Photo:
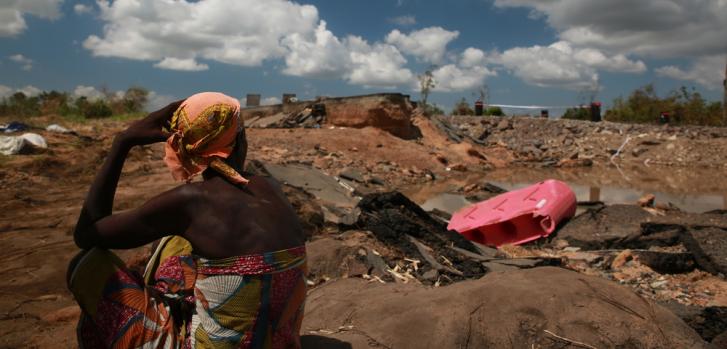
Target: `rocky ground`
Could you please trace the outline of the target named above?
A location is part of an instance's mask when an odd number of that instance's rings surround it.
[[[296,209],[308,235],[310,282],[303,341],[307,347],[366,347],[639,348],[727,347],[727,213],[718,210],[707,214],[687,213],[666,204],[647,202],[619,205],[583,202],[577,216],[548,238],[523,246],[507,246],[497,249],[476,245],[445,229],[448,212],[427,212],[401,192],[456,183],[455,191],[472,200],[484,200],[502,191],[487,183],[489,171],[526,171],[550,167],[565,171],[613,171],[616,166],[647,166],[658,171],[707,168],[727,169],[727,130],[711,128],[680,128],[518,118],[424,117],[412,111],[411,120],[421,136],[405,140],[376,127],[352,128],[323,123],[314,128],[248,128],[250,147],[248,170],[278,179]],[[77,252],[70,234],[92,176],[104,157],[114,133],[125,126],[123,122],[95,121],[75,125],[56,116],[27,120],[30,125],[64,124],[78,135],[32,130],[46,137],[50,148],[22,155],[0,157],[0,239],[5,252],[0,258],[0,347],[75,347],[74,326],[79,312],[63,283],[66,263]],[[175,184],[162,162],[161,145],[133,149],[123,171],[115,209],[129,209]],[[139,263],[148,253],[148,247],[119,252],[129,263]]]

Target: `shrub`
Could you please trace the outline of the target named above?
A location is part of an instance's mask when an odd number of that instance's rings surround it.
[[[612,108],[606,112],[605,119],[611,121],[625,122],[648,123],[656,122],[661,112],[668,112],[671,117],[669,123],[678,124],[702,125],[715,126],[720,125],[722,121],[722,107],[720,102],[706,102],[701,95],[693,89],[689,91],[686,87],[670,92],[666,97],[662,98],[656,95],[653,85],[649,84],[632,92],[626,99],[619,97],[614,100]]]
[[[590,108],[586,107],[578,107],[576,108],[568,108],[562,117],[563,119],[584,120],[591,120],[591,113]]]
[[[491,106],[486,109],[484,113],[485,115],[496,116],[505,116],[505,114],[501,108],[496,106]]]
[[[111,116],[113,112],[111,108],[104,99],[100,99],[93,102],[88,103],[83,111],[83,115],[87,118],[103,118]]]

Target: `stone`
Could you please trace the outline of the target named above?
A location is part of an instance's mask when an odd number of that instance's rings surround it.
[[[670,311],[638,295],[628,288],[598,277],[584,275],[561,268],[543,267],[488,274],[479,279],[465,281],[442,287],[428,287],[412,283],[390,283],[384,284],[353,278],[336,280],[309,291],[301,333],[330,329],[325,336],[350,343],[352,348],[546,348],[567,347],[568,343],[561,342],[546,331],[599,348],[707,348],[709,344],[703,341],[696,332]],[[352,324],[352,330],[338,329],[344,324]]]
[[[685,246],[694,256],[694,258],[699,268],[713,274],[727,274],[727,229],[718,227],[691,227],[688,231],[682,238]]]
[[[657,281],[650,283],[650,287],[654,289],[657,289],[662,287],[668,284],[668,281],[664,280],[660,280],[662,281]]]
[[[359,171],[353,168],[344,168],[339,174],[340,177],[346,179],[360,183],[364,183],[365,181],[363,174]]]
[[[644,195],[640,198],[638,199],[637,204],[642,207],[653,207],[654,205],[655,199],[655,195],[650,193]]]
[[[435,269],[431,269],[421,275],[424,280],[435,281],[437,280],[439,276],[439,272]]]
[[[662,274],[670,274],[690,272],[695,269],[696,264],[694,260],[694,256],[690,253],[678,252],[669,252],[642,250],[636,250],[631,252],[637,258],[639,262],[649,267],[655,271]]]
[[[611,263],[611,269],[614,270],[618,270],[622,268],[625,264],[633,259],[633,256],[630,250],[624,250],[617,255]]]
[[[510,129],[511,127],[509,120],[505,119],[503,119],[498,123],[497,128],[500,131],[504,131]]]
[[[499,273],[515,271],[520,270],[520,268],[516,266],[502,264],[498,263],[488,262],[481,263],[486,267],[489,272]]]
[[[571,220],[557,233],[557,237],[568,241],[571,246],[580,247],[584,249],[598,249],[617,248],[625,240],[631,237],[637,237],[641,235],[641,223],[650,219],[652,215],[637,206],[629,205],[612,205],[589,209]]]
[[[603,256],[594,253],[584,252],[569,252],[562,255],[569,260],[574,261],[580,261],[584,262],[589,265],[597,262],[603,259]]]

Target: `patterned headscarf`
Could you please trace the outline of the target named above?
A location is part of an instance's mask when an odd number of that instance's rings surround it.
[[[189,181],[196,175],[210,167],[234,183],[245,184],[249,181],[222,160],[229,157],[235,144],[237,133],[244,126],[240,116],[240,105],[238,100],[220,93],[212,92],[204,92],[192,96],[186,99],[174,113],[170,123],[170,131],[174,133],[168,139],[165,146],[165,162],[175,179]]]

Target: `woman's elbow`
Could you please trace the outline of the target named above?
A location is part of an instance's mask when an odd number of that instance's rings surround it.
[[[88,233],[90,232],[80,229],[76,229],[74,233],[74,241],[77,246],[81,249],[85,250],[93,248],[95,245],[91,235],[93,235]]]

